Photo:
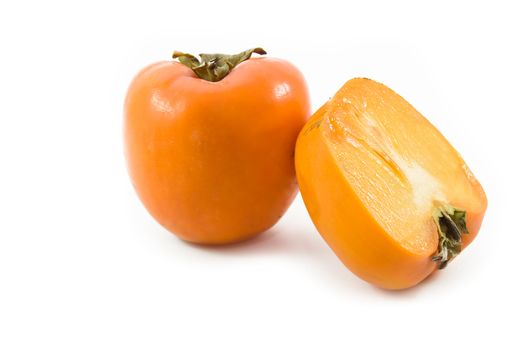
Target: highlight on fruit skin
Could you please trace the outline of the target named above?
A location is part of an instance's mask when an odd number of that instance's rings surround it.
[[[479,231],[487,205],[485,192],[459,154],[436,128],[412,106],[400,96],[384,85],[369,79],[357,78],[349,81],[323,106],[310,118],[297,139],[295,165],[300,192],[311,217],[321,235],[344,264],[359,277],[377,286],[388,289],[403,289],[416,285],[438,269],[442,269],[473,241]]]
[[[249,239],[269,229],[281,218],[297,194],[293,154],[297,136],[310,115],[310,104],[307,84],[301,72],[288,61],[271,57],[252,57],[253,53],[266,54],[262,48],[253,48],[234,55],[216,54],[199,54],[199,58],[187,53],[173,52],[174,61],[163,61],[152,64],[140,71],[129,86],[124,107],[124,148],[130,179],[142,203],[155,220],[169,231],[188,242],[213,245],[229,244]]]

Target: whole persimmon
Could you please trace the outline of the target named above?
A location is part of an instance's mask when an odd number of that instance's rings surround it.
[[[265,54],[263,49],[255,48],[236,55],[200,54],[200,59],[188,54],[177,52],[173,54],[174,60],[155,63],[142,70],[131,83],[126,98],[124,112],[125,153],[131,180],[144,206],[160,224],[183,240],[205,244],[224,244],[245,240],[272,227],[284,213],[297,193],[294,164],[294,152],[296,137],[310,114],[309,98],[306,83],[300,71],[284,60],[264,57],[251,58],[252,53]]]

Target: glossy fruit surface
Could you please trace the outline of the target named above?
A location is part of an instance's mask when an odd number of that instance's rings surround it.
[[[134,186],[145,207],[158,222],[181,238],[195,243],[222,244],[244,240],[270,228],[283,214],[297,193],[294,165],[294,147],[297,135],[309,116],[309,100],[306,84],[300,72],[288,62],[278,59],[244,57],[244,62],[237,62],[225,76],[211,75],[211,81],[198,77],[192,69],[179,62],[172,61],[153,64],[141,71],[130,85],[125,104],[125,149],[129,172]],[[212,59],[207,63],[217,69],[219,60]]]
[[[456,150],[452,147],[438,130],[406,101],[386,86],[368,79],[353,79],[346,83],[331,100],[318,110],[305,126],[299,136],[296,148],[296,170],[301,193],[310,215],[321,235],[346,266],[364,280],[384,288],[401,289],[417,284],[438,268],[442,268],[475,238],[479,230],[487,205],[484,191]]]

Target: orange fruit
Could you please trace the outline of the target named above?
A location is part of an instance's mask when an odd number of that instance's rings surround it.
[[[301,194],[311,217],[321,235],[345,265],[362,279],[383,288],[400,289],[415,285],[439,268],[443,268],[474,239],[478,232],[487,206],[486,196],[481,186],[459,154],[436,128],[403,98],[384,85],[369,79],[352,79],[343,86],[332,99],[319,109],[303,128],[296,144],[296,171]]]
[[[274,58],[250,58],[253,52],[264,54],[263,49],[257,48],[236,55],[202,54],[201,61],[192,55],[177,52],[173,54],[179,61],[164,61],[153,64],[142,70],[131,83],[125,103],[124,122],[125,150],[129,173],[133,184],[144,206],[160,224],[183,240],[204,244],[226,244],[249,239],[273,226],[285,212],[297,193],[294,164],[294,149],[297,136],[310,114],[309,96],[306,83],[300,71],[287,61]]]

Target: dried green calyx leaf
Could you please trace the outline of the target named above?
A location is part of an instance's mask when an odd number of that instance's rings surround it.
[[[468,234],[468,230],[466,224],[466,211],[447,205],[441,205],[434,210],[433,218],[436,224],[439,237],[439,242],[436,254],[432,257],[433,261],[437,261],[439,269],[444,269],[452,259],[461,252],[462,234]]]
[[[219,81],[228,75],[232,69],[242,62],[249,59],[254,52],[261,55],[267,54],[265,50],[259,47],[257,48],[253,48],[234,55],[218,54],[199,54],[200,59],[190,54],[177,51],[173,53],[172,58],[178,60],[179,62],[192,69],[196,75],[200,78],[211,82],[215,82]]]

